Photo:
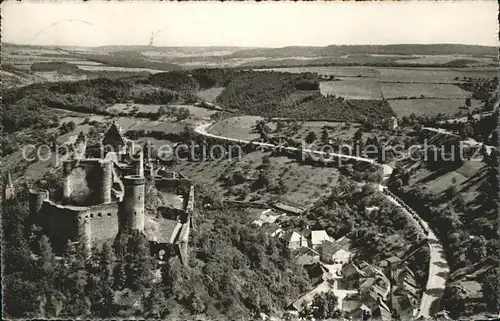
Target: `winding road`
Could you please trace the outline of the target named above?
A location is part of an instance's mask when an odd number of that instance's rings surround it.
[[[389,192],[385,192],[384,194],[389,201],[402,208],[405,213],[418,222],[425,235],[426,232],[430,251],[428,278],[425,291],[422,297],[421,302],[416,318],[422,317],[427,318],[431,317],[438,311],[441,297],[443,295],[449,270],[444,251],[442,246],[434,232],[430,229],[428,223],[424,220],[406,204],[396,196]],[[275,146],[277,145],[262,142],[242,140],[212,134],[207,131],[214,123],[206,123],[195,128],[196,133],[203,136],[226,141],[244,144],[252,144],[273,149],[280,148],[284,150],[295,152],[300,151],[313,155],[330,157],[334,156],[346,159],[352,159],[373,164],[377,164],[374,160],[366,158],[334,153],[327,153],[320,151],[284,146]],[[385,179],[392,173],[393,168],[385,164],[379,164],[383,167]],[[387,186],[379,185],[380,191],[388,191]]]

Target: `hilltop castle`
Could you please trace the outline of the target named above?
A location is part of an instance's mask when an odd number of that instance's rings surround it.
[[[123,229],[133,229],[142,231],[149,241],[152,254],[156,255],[160,259],[166,258],[173,253],[179,256],[184,265],[188,259],[187,249],[194,202],[194,188],[189,180],[179,173],[170,172],[162,168],[155,168],[152,161],[148,161],[148,177],[144,176],[144,159],[142,150],[134,152],[131,147],[131,142],[123,136],[119,125],[114,122],[102,138],[102,157],[90,158],[86,152],[86,140],[77,142],[79,150],[74,159],[63,161],[63,178],[62,199],[51,201],[48,190],[38,189],[29,189],[29,204],[30,214],[37,218],[43,227],[44,233],[49,236],[55,249],[61,249],[68,240],[86,242],[87,247],[97,246],[114,239]],[[160,193],[163,203],[155,209],[147,209],[159,213],[155,216],[145,214],[145,188],[148,178],[151,186]]]

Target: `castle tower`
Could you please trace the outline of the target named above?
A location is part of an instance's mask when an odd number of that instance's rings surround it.
[[[15,189],[12,180],[10,172],[10,170],[7,174],[7,176],[5,182],[4,190],[3,191],[4,195],[3,195],[5,200],[7,200],[15,198]]]
[[[110,161],[101,162],[102,177],[101,178],[100,185],[101,183],[100,190],[100,199],[101,203],[110,203],[111,201],[111,191],[113,182],[112,178],[114,177],[112,176],[113,170],[113,163]]]
[[[71,160],[65,160],[63,163],[63,201],[65,202],[69,201],[71,194],[72,191],[71,186],[71,173],[73,165]]]
[[[84,242],[85,243],[85,247],[90,254],[92,244],[91,239],[91,223],[87,213],[83,215],[80,215],[78,218],[79,222],[78,227],[78,238],[80,242]]]
[[[132,229],[144,230],[144,209],[145,187],[145,178],[137,175],[129,175],[124,177],[124,182],[125,190],[123,200],[121,204],[122,207],[121,210],[123,217],[128,227]]]
[[[126,151],[126,138],[122,135],[122,131],[119,125],[115,120],[105,134],[102,141],[102,145],[104,146],[105,150],[112,151],[118,154],[125,153]]]
[[[31,215],[34,215],[39,213],[44,201],[49,199],[49,193],[47,190],[43,189],[30,189],[29,192],[29,210]]]
[[[138,164],[137,162],[136,174],[139,176],[144,177],[144,155],[142,151],[140,151],[138,155],[139,157]]]

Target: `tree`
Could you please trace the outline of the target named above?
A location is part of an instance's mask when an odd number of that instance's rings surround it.
[[[284,122],[282,121],[277,121],[276,126],[275,132],[279,133],[283,132],[283,131],[286,127]]]
[[[313,143],[317,138],[316,133],[312,131],[310,131],[307,135],[305,139],[305,142],[309,144]]]
[[[333,292],[328,292],[320,294],[316,294],[313,299],[312,304],[313,316],[317,319],[322,319],[333,318],[337,316],[337,311],[338,299]]]
[[[487,273],[484,280],[483,285],[483,297],[486,298],[487,305],[489,310],[494,313],[499,313],[500,309],[500,286],[499,282],[500,276],[500,270],[497,266],[496,268],[491,268]]]
[[[159,107],[157,112],[159,116],[163,116],[168,114],[168,110],[166,106],[163,105]]]
[[[186,119],[190,116],[190,113],[188,109],[184,107],[180,107],[177,111],[175,115],[178,122],[179,121]]]
[[[323,128],[321,135],[321,141],[325,144],[327,144],[328,143],[330,138],[329,139],[329,134],[327,129],[325,128]]]
[[[45,282],[47,282],[46,285],[48,287],[53,284],[53,279],[55,276],[54,272],[55,270],[55,256],[52,249],[48,236],[43,235],[40,240],[39,244],[40,258],[40,265],[41,279]]]
[[[150,256],[149,243],[145,236],[141,232],[133,230],[128,240],[128,246],[126,271],[127,273],[127,282],[133,289],[141,289],[149,287],[152,281],[153,262]]]

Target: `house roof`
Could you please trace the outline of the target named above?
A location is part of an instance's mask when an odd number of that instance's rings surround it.
[[[400,258],[396,256],[391,256],[393,257],[390,257],[384,260],[385,261],[389,262],[390,263],[397,263],[401,261],[401,258]]]
[[[320,244],[325,241],[331,241],[331,239],[330,237],[325,230],[315,230],[311,231],[311,243],[314,245]]]
[[[413,309],[414,307],[412,298],[407,294],[406,295],[398,296],[396,298],[396,302],[398,306],[401,311],[405,311]]]
[[[371,288],[375,281],[375,278],[371,277],[366,279],[360,284],[360,292],[363,292],[369,290]]]
[[[342,236],[342,237],[334,241],[334,243],[342,249],[347,250],[351,247],[352,243],[352,240],[349,238],[345,236]]]
[[[298,242],[305,238],[300,234],[294,231],[288,231],[284,233],[283,238],[286,242]]]
[[[350,262],[351,263],[348,263],[342,267],[342,274],[345,275],[346,275],[347,270],[351,270],[355,273],[359,274],[361,276],[365,276],[366,273],[357,267],[354,263]]]
[[[357,297],[353,297],[351,298],[347,297],[342,300],[342,308],[341,306],[342,311],[346,311],[348,312],[353,311],[359,308],[361,308],[361,303]]]
[[[345,249],[341,249],[337,251],[333,254],[333,256],[338,257],[348,257],[352,254],[351,253],[350,251],[343,250]]]
[[[297,257],[303,255],[319,255],[319,253],[313,249],[308,247],[302,247],[298,249],[296,254],[295,257]]]
[[[280,238],[283,236],[284,232],[284,230],[280,228],[277,229],[273,232],[271,233],[271,237],[275,237]]]

